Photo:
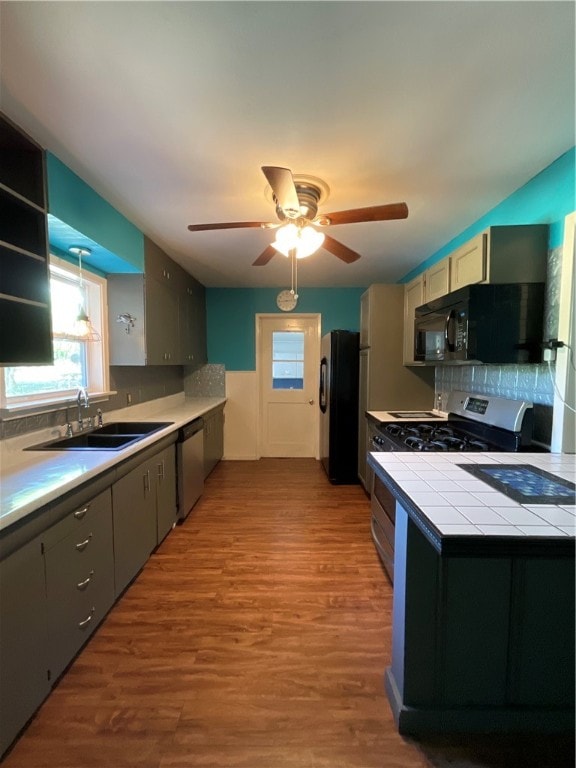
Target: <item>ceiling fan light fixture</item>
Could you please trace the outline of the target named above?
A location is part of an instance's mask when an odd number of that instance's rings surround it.
[[[325,238],[324,234],[319,232],[310,226],[299,227],[294,224],[288,224],[277,229],[276,240],[271,244],[275,249],[287,257],[288,257],[291,251],[296,250],[296,257],[300,259],[311,255],[321,247]]]

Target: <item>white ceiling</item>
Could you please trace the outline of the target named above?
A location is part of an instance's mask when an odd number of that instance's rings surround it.
[[[355,286],[396,281],[574,145],[574,2],[331,2],[45,2],[1,2],[2,109],[207,286],[288,286],[289,262],[278,254],[265,268],[250,265],[272,240],[272,232],[252,229],[189,233],[188,223],[255,220],[275,221],[273,206],[267,199],[261,165],[280,165],[325,180],[331,192],[320,213],[406,200],[410,212],[407,220],[334,226],[329,233],[363,255],[359,261],[348,266],[323,250],[298,265],[300,286]]]

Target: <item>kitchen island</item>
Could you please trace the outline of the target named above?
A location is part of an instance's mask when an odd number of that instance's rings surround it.
[[[576,520],[573,485],[576,474],[574,457],[566,454],[452,453],[371,453],[368,463],[396,500],[392,663],[385,673],[386,692],[400,732],[413,735],[435,732],[547,732],[574,731],[574,524]],[[518,487],[517,477],[529,478],[532,491]]]

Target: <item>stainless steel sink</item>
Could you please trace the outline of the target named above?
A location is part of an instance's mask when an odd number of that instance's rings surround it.
[[[70,437],[65,437],[28,447],[26,450],[52,450],[57,451],[80,450],[95,450],[112,451],[127,447],[153,433],[173,424],[173,422],[112,422],[102,427],[76,434]]]

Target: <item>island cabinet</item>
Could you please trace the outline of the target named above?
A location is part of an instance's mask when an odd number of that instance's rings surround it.
[[[0,363],[4,365],[24,365],[52,363],[52,342],[47,227],[47,206],[44,150],[7,118],[0,114],[0,327],[13,329],[11,333],[2,333],[0,340]]]
[[[113,274],[108,276],[108,303],[111,365],[187,365],[198,367],[206,362],[205,288],[164,253],[155,243],[145,237],[145,274]],[[121,321],[128,315],[132,317],[133,323]]]
[[[37,536],[3,558],[6,542],[0,543],[0,753],[0,757],[49,693],[47,639],[47,611],[45,589],[44,560],[41,536]]]
[[[223,438],[224,416],[224,411],[223,406],[206,413],[203,417],[204,421],[203,440],[204,438],[204,478],[208,477],[223,456]]]
[[[112,485],[115,581],[116,596],[120,595],[145,564],[154,548],[176,521],[176,494],[175,449],[173,444],[159,451],[157,449],[128,461],[117,471],[124,474]]]
[[[46,588],[48,612],[48,655],[50,679],[56,680],[70,661],[85,643],[111,607],[114,601],[114,561],[111,492],[109,488],[89,500],[68,500],[66,506],[74,505],[71,511],[57,524],[51,527],[43,537],[46,573]]]
[[[464,540],[445,552],[432,542],[428,526],[397,499],[395,525],[392,661],[385,674],[385,687],[400,733],[416,735],[443,732],[574,732],[574,550],[569,539],[558,544],[535,539],[533,548],[525,542],[484,543],[481,536],[470,537],[480,544]]]

